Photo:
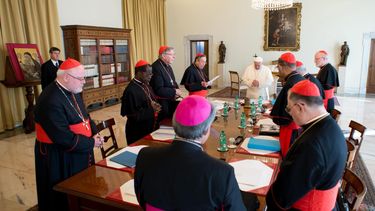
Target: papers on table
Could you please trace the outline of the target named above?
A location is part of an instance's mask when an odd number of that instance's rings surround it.
[[[208,85],[211,86],[215,80],[216,80],[221,76],[219,75],[218,75],[212,79],[208,81]]]
[[[263,119],[259,119],[257,123],[257,125],[262,125],[260,124],[269,125],[273,125],[277,126],[272,120],[271,118],[265,118]]]
[[[129,203],[136,204],[138,205],[139,204],[137,199],[136,196],[134,186],[134,179],[132,179],[122,185],[120,188],[122,200]]]
[[[154,140],[165,141],[169,140],[173,140],[175,137],[175,133],[173,127],[163,126],[162,126],[157,130],[155,131],[150,134]]]
[[[266,155],[267,154],[274,153],[275,151],[266,150],[262,150],[258,149],[248,148],[249,139],[251,138],[246,138],[241,145],[241,148],[245,149],[247,151],[252,154]],[[278,140],[277,138],[270,136],[257,136],[257,138],[262,138],[274,140]]]
[[[233,166],[235,171],[235,176],[241,190],[244,191],[248,191],[253,190],[270,185],[270,183],[273,173],[274,170],[262,162],[257,160],[252,160],[247,159],[239,161],[228,163]]]
[[[216,110],[220,110],[224,108],[224,103],[227,101],[219,100],[214,100],[210,102],[214,105],[214,106]]]
[[[106,158],[106,163],[108,167],[119,168],[119,169],[127,167],[127,166],[119,164],[119,163],[114,162],[111,160],[112,158],[121,154],[125,152],[129,152],[134,154],[137,155],[142,148],[147,147],[147,145],[138,145],[140,146],[126,147],[111,155]]]

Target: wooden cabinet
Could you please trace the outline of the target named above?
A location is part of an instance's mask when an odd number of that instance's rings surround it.
[[[130,47],[131,43],[130,36],[130,29],[109,28],[88,26],[72,25],[67,26],[62,26],[66,57],[74,58],[82,63],[85,69],[86,82],[83,89],[82,96],[85,104],[88,110],[93,110],[120,102],[120,99],[125,88],[131,79],[130,62]]]

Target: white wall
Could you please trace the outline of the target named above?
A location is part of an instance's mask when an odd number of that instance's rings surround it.
[[[61,25],[84,25],[97,26],[108,27],[121,28],[123,27],[122,18],[122,7],[121,0],[57,0],[58,11]]]
[[[263,51],[264,22],[264,12],[251,9],[251,0],[166,0],[167,24],[167,36],[168,44],[176,48],[177,58],[173,65],[178,82],[187,66],[185,60],[184,37],[190,35],[211,35],[213,39],[213,53],[212,58],[214,62],[213,68],[217,68],[218,55],[217,50],[219,44],[222,39],[227,46],[226,65],[227,70],[237,70],[241,73],[250,62],[255,53],[263,57],[266,63],[277,59],[282,52],[274,51]],[[320,49],[328,51],[331,56],[331,63],[335,65],[339,63],[340,47],[344,40],[348,42],[351,51],[348,59],[345,77],[341,79],[345,92],[352,93],[359,93],[359,89],[362,79],[362,87],[367,79],[368,63],[363,62],[368,60],[366,51],[370,49],[362,44],[370,43],[364,40],[364,35],[375,31],[375,12],[373,12],[375,1],[371,0],[354,1],[350,0],[332,0],[328,1],[320,0],[302,0],[301,47],[299,51],[295,53],[298,59],[303,61],[311,73],[318,72],[313,63],[313,57],[315,52]],[[121,0],[57,0],[60,21],[60,25],[87,25],[122,28],[122,9]]]
[[[241,74],[255,53],[263,57],[266,63],[277,59],[282,52],[274,51],[263,51],[264,21],[264,12],[251,9],[251,0],[203,0],[166,0],[167,11],[167,36],[168,44],[176,48],[177,57],[173,66],[176,73],[177,80],[180,80],[186,67],[185,61],[183,37],[187,35],[206,34],[213,36],[214,48],[213,57],[215,64],[218,60],[218,54],[217,49],[219,44],[222,39],[227,46],[226,63],[227,70],[238,70]],[[361,71],[367,71],[367,66],[362,67],[363,43],[364,33],[375,32],[375,12],[373,12],[375,1],[369,0],[362,0],[357,7],[358,1],[346,0],[333,0],[329,1],[319,0],[302,0],[301,43],[300,51],[294,53],[298,59],[304,62],[310,72],[317,72],[318,68],[314,67],[313,60],[314,54],[317,50],[324,49],[330,54],[331,63],[336,66],[339,62],[340,46],[347,40],[350,49],[345,76],[342,80],[345,92],[354,93],[359,93],[360,80],[367,80],[361,76]]]

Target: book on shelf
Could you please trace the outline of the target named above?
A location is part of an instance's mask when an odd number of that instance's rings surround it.
[[[89,77],[94,76],[99,74],[98,69],[98,65],[94,64],[96,65],[84,65],[85,73],[85,77]]]
[[[113,47],[105,46],[100,46],[100,52],[103,54],[109,54],[113,53]]]
[[[116,40],[116,45],[128,45],[128,40]]]
[[[94,88],[98,88],[99,86],[99,78],[100,77],[97,76],[93,77],[93,80]]]
[[[113,40],[100,40],[99,43],[101,45],[110,45],[108,46],[113,45]]]
[[[96,40],[94,39],[80,39],[80,45],[83,46],[96,46]]]

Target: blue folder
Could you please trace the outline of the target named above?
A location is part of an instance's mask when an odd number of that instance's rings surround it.
[[[137,154],[127,151],[125,151],[111,158],[110,157],[110,161],[112,161],[125,166],[131,167],[135,167],[137,156]]]
[[[266,150],[271,151],[280,151],[280,145],[279,141],[270,139],[262,139],[251,137],[249,140],[247,147],[250,149]]]

